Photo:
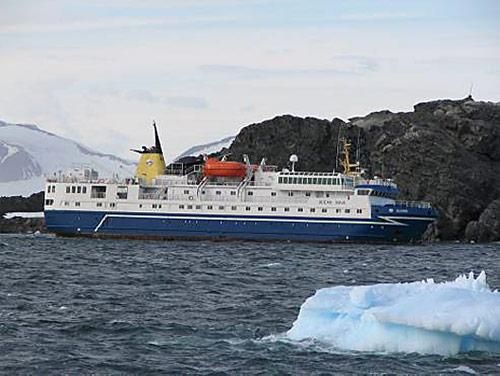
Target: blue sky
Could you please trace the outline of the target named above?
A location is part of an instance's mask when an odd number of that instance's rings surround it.
[[[151,143],[150,124],[154,118],[159,124],[167,156],[172,157],[194,144],[212,141],[236,133],[242,126],[286,113],[324,118],[340,117],[344,119],[378,110],[408,111],[417,102],[438,98],[458,98],[466,96],[473,82],[475,99],[500,101],[500,1],[395,1],[201,0],[110,0],[106,1],[88,0],[57,1],[1,0],[0,6],[0,120],[35,123],[42,128],[80,141],[99,150],[130,157],[128,148]]]

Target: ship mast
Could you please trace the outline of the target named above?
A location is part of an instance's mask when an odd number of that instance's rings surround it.
[[[343,168],[343,173],[346,175],[356,177],[360,177],[361,173],[360,162],[356,160],[356,163],[351,163],[350,158],[350,149],[352,145],[350,141],[345,138],[341,138],[341,142],[343,145],[342,154],[342,158],[340,162]]]

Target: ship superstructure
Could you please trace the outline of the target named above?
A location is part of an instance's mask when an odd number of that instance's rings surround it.
[[[60,235],[67,235],[151,238],[283,240],[314,241],[417,241],[430,223],[436,219],[436,212],[429,203],[395,201],[399,191],[395,183],[386,179],[362,179],[358,165],[344,162],[344,172],[308,172],[295,170],[296,156],[291,157],[292,168],[279,170],[274,166],[267,165],[264,160],[258,165],[252,165],[246,157],[243,163],[210,158],[194,159],[188,163],[178,163],[165,167],[161,146],[155,125],[155,146],[138,151],[141,155],[135,176],[127,179],[101,180],[90,172],[77,175],[62,175],[47,181],[45,193],[45,217],[48,230]]]

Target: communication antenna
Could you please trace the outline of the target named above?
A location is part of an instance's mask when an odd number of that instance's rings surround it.
[[[339,170],[338,169],[339,158],[340,148],[339,149],[340,142],[341,126],[339,123],[338,128],[337,140],[336,149],[335,166],[335,171]]]
[[[360,159],[360,133],[361,129],[359,126],[358,131],[357,143],[356,148],[357,146],[356,155],[356,163],[359,163]]]
[[[470,88],[468,98],[472,99],[473,83],[473,81],[470,86]]]

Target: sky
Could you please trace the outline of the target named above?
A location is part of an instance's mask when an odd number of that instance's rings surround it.
[[[331,119],[335,117],[346,119],[379,110],[410,111],[415,103],[442,98],[464,98],[471,91],[476,100],[500,101],[500,1],[427,0],[411,1],[360,0],[356,1],[294,0],[0,0],[0,119],[8,122],[37,124],[40,128],[78,141],[96,150],[134,159],[128,149],[152,144],[152,121],[157,123],[168,160],[194,145],[210,142],[236,134],[243,126],[284,114]]]

